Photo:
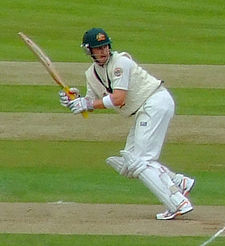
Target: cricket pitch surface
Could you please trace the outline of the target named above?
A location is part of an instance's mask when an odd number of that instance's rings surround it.
[[[0,233],[53,234],[86,234],[109,235],[143,235],[178,236],[209,236],[213,234],[224,226],[225,220],[224,216],[225,210],[225,206],[196,206],[193,211],[185,215],[178,217],[174,220],[166,221],[158,221],[154,218],[156,213],[164,211],[164,207],[159,205],[135,205],[113,204],[85,204],[79,203],[58,201],[54,203],[0,203]]]

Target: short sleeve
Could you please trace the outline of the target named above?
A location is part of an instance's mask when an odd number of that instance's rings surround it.
[[[133,65],[133,61],[132,60],[125,56],[121,56],[115,63],[113,67],[113,72],[112,70],[113,78],[113,82],[112,80],[113,85],[113,89],[119,89],[128,90],[130,78],[131,69]]]

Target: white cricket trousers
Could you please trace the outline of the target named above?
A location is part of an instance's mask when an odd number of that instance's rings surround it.
[[[135,121],[128,135],[125,149],[133,154],[136,158],[149,163],[149,167],[139,174],[139,178],[158,198],[170,211],[176,211],[183,200],[186,199],[177,189],[168,174],[168,169],[161,165],[158,161],[168,128],[171,119],[173,118],[175,107],[173,99],[169,92],[162,86],[144,103],[144,104],[138,111],[135,116]]]
[[[166,135],[170,121],[173,117],[175,108],[175,105],[172,97],[168,91],[165,87],[161,86],[153,95],[149,97],[142,107],[139,109],[135,115],[135,120],[133,125],[128,135],[125,147],[125,150],[129,151],[136,157],[149,162],[154,161],[158,161],[161,151]]]

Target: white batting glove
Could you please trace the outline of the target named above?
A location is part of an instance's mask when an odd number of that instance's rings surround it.
[[[85,97],[80,97],[76,99],[69,102],[68,105],[68,106],[73,113],[76,114],[83,113],[81,112],[88,111],[92,111],[94,110],[93,105],[93,100],[91,98]]]
[[[80,97],[80,94],[79,89],[75,88],[70,88],[69,91],[69,93],[67,93],[64,91],[63,90],[59,91],[60,100],[60,104],[65,107],[68,107],[69,102],[71,101],[70,96],[70,95],[76,98]]]

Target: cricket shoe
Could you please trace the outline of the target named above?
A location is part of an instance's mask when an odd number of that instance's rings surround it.
[[[168,209],[166,212],[157,214],[156,217],[157,220],[169,220],[173,219],[177,216],[186,214],[187,213],[192,211],[193,209],[192,205],[191,204],[188,199],[185,199],[178,208],[175,212],[170,212]]]
[[[195,179],[190,179],[192,178],[186,177],[184,176],[179,186],[180,190],[181,188],[181,193],[186,197],[191,191],[195,184]]]

